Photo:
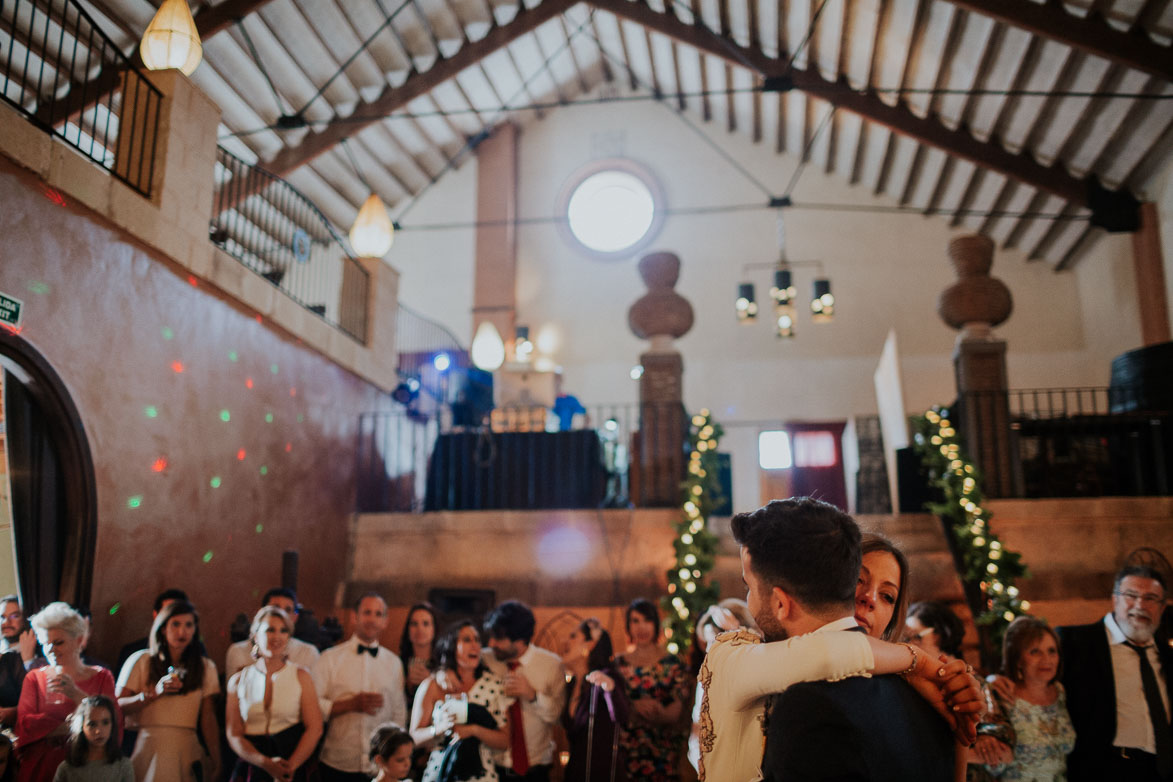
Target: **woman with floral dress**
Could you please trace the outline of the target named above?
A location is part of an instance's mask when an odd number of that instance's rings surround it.
[[[677,656],[665,653],[660,644],[660,618],[656,607],[648,600],[640,598],[633,601],[626,611],[626,629],[631,645],[628,652],[616,659],[616,666],[625,682],[631,706],[631,715],[621,742],[627,756],[627,778],[657,782],[674,782],[679,779],[680,757],[687,734],[687,726],[682,718],[690,689],[686,666]]]
[[[1035,617],[1023,616],[1014,620],[1006,631],[1003,647],[1003,671],[1014,683],[1014,700],[1000,698],[1000,704],[1014,732],[1013,759],[1007,763],[987,767],[991,774],[1002,780],[1038,782],[1066,782],[1066,757],[1074,748],[1075,734],[1066,706],[1065,692],[1059,678],[1061,671],[1060,647],[1056,634],[1044,621]]]

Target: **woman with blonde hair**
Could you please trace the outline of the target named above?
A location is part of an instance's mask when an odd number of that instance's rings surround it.
[[[293,621],[286,612],[273,606],[264,606],[255,616],[251,628],[252,655],[256,662],[233,675],[227,686],[226,731],[228,743],[240,758],[231,776],[232,782],[286,782],[305,779],[304,767],[322,734],[323,721],[312,679],[308,672],[287,660],[287,651],[293,628]]]
[[[87,623],[79,613],[64,602],[53,602],[32,617],[30,621],[49,664],[31,671],[25,676],[17,712],[16,731],[20,764],[17,778],[21,782],[49,782],[65,757],[70,717],[80,702],[89,695],[105,695],[113,700],[115,691],[114,677],[106,668],[86,665],[81,658],[82,641],[87,631]],[[115,713],[115,721],[121,723],[121,713]]]

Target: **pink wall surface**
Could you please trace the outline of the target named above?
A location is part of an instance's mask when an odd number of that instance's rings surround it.
[[[98,521],[92,604],[95,622],[91,653],[112,663],[121,644],[147,633],[153,596],[167,586],[185,589],[200,609],[202,630],[213,659],[222,661],[230,620],[241,610],[251,615],[265,589],[280,584],[282,551],[300,552],[300,598],[321,617],[331,612],[346,563],[349,515],[354,507],[354,456],[358,413],[376,407],[377,390],[223,296],[6,161],[0,161],[0,290],[26,303],[21,334],[58,372],[79,411],[88,438],[97,477]]]

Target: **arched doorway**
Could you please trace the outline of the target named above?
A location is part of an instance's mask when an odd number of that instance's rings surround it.
[[[96,488],[92,458],[80,415],[60,377],[39,352],[17,333],[0,327],[0,372],[3,376],[4,442],[8,463],[13,532],[20,592],[27,611],[59,599],[78,606],[88,606],[91,592],[96,534]]]

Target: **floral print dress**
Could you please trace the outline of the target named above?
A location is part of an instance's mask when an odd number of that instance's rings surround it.
[[[621,742],[627,756],[627,775],[629,779],[653,782],[668,782],[679,779],[680,753],[685,744],[686,730],[684,724],[651,725],[634,717],[635,705],[642,699],[654,699],[667,708],[674,702],[684,703],[689,694],[688,676],[685,666],[677,656],[668,654],[649,667],[634,666],[621,657],[615,661],[626,684],[633,715],[622,735]]]
[[[1016,734],[1013,762],[1005,766],[989,768],[1001,780],[1012,780],[1016,782],[1066,782],[1066,757],[1074,748],[1075,734],[1066,706],[1065,692],[1061,684],[1057,683],[1058,697],[1049,706],[1040,706],[1019,698],[1005,707],[1005,713]]]

